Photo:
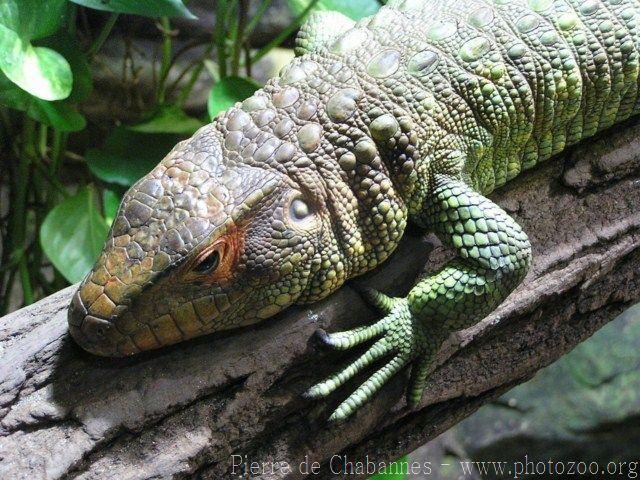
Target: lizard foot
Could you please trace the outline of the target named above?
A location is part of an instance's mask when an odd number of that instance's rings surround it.
[[[389,357],[388,361],[374,373],[345,400],[336,409],[329,418],[330,422],[342,421],[351,415],[362,405],[374,396],[389,379],[407,365],[412,364],[411,381],[407,394],[408,405],[413,408],[420,400],[433,359],[441,343],[440,338],[433,337],[433,332],[429,332],[422,322],[411,314],[407,299],[390,297],[374,290],[368,290],[362,293],[385,316],[373,325],[360,327],[351,330],[329,334],[321,330],[317,334],[325,344],[335,349],[346,350],[380,336],[370,348],[355,361],[339,372],[310,388],[304,395],[308,398],[317,398],[326,397],[346,382],[378,360]]]

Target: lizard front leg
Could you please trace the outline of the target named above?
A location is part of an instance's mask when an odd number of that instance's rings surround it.
[[[367,296],[384,314],[383,318],[372,325],[332,334],[320,333],[325,344],[337,349],[348,349],[374,338],[379,338],[362,356],[343,370],[308,390],[306,396],[313,398],[325,397],[371,364],[384,358],[389,360],[346,399],[331,415],[330,421],[340,421],[353,413],[379,390],[385,382],[404,367],[411,364],[411,378],[406,400],[411,407],[418,404],[435,357],[441,346],[450,333],[471,326],[496,308],[523,279],[531,262],[531,247],[527,236],[513,219],[497,205],[473,190],[463,182],[445,175],[435,175],[431,193],[425,202],[423,217],[427,226],[438,234],[444,243],[456,250],[459,256],[437,273],[420,280],[404,298],[393,298],[371,290]]]

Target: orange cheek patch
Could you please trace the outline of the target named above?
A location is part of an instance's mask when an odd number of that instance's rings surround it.
[[[221,236],[203,250],[189,266],[189,270],[187,274],[187,280],[214,283],[222,282],[230,279],[234,273],[244,241],[245,235],[245,230],[237,227]],[[212,273],[203,275],[193,272],[192,268],[196,266],[201,261],[214,252],[218,251],[220,258],[218,266]]]

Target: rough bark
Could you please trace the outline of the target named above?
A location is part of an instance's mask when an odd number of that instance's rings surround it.
[[[406,411],[402,394],[406,379],[402,374],[390,382],[378,397],[344,425],[328,427],[323,421],[361,377],[323,402],[312,403],[301,400],[300,393],[356,354],[324,351],[312,338],[318,327],[334,331],[373,321],[376,314],[363,303],[356,292],[357,285],[368,284],[396,294],[404,292],[427,261],[436,269],[448,256],[433,237],[409,236],[389,263],[373,274],[359,279],[319,304],[292,310],[257,327],[230,334],[216,335],[126,360],[99,359],[79,350],[66,332],[66,308],[73,286],[0,320],[0,478],[114,478],[238,478],[239,468],[232,472],[234,455],[245,455],[248,461],[265,462],[253,478],[299,478],[303,460],[323,465],[316,478],[340,477],[330,470],[342,469],[344,456],[350,461],[389,461],[424,443],[559,357],[640,298],[640,152],[640,127],[628,124],[574,149],[566,158],[557,158],[522,176],[491,196],[525,226],[534,246],[535,264],[525,282],[496,312],[472,328],[451,337],[441,356],[441,365],[433,374],[418,411]]]

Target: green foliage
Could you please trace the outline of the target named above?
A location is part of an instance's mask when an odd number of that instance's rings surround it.
[[[118,13],[124,13],[140,15],[150,17],[161,17],[159,16],[196,18],[185,6],[181,0],[70,0],[75,3],[90,8]]]
[[[68,103],[75,102],[82,102],[87,100],[93,88],[92,79],[92,75],[87,56],[82,50],[78,49],[77,41],[67,33],[63,31],[60,31],[39,41],[38,44],[56,51],[62,55],[69,64],[73,78],[73,86],[70,95],[65,99]]]
[[[107,223],[98,210],[97,195],[93,187],[89,186],[80,189],[77,194],[64,200],[52,209],[46,217],[40,229],[40,245],[53,264],[69,282],[73,283],[81,280],[93,264],[103,246],[108,230]]]
[[[205,124],[199,120],[189,116],[185,112],[175,105],[163,105],[149,119],[129,127],[130,130],[135,132],[157,134],[168,133],[188,136],[191,135]]]
[[[0,45],[2,50],[13,49],[11,54],[0,57],[0,104],[25,112],[30,117],[49,126],[55,127],[61,131],[78,131],[85,128],[86,122],[84,118],[74,107],[73,102],[86,100],[92,89],[91,75],[86,57],[83,52],[78,49],[75,41],[62,31],[55,32],[66,18],[66,0],[49,0],[42,2],[31,0],[18,3],[14,0],[0,3]],[[38,39],[38,46],[31,46],[29,39]],[[52,64],[47,59],[54,59]]]
[[[89,149],[85,156],[89,168],[94,175],[104,182],[128,187],[152,169],[183,137],[172,134],[148,134],[132,131],[125,127],[118,127],[110,135],[102,148]]]
[[[68,9],[68,5],[66,0],[3,0],[0,4],[0,24],[15,32],[22,38],[29,40],[36,40],[46,37],[55,33],[65,21]]]
[[[235,76],[231,76],[222,79],[215,84],[211,90],[208,99],[207,107],[210,118],[213,119],[219,113],[233,106],[236,102],[241,101],[250,96],[261,86],[255,82],[249,79]]]
[[[63,56],[50,48],[32,45],[31,41],[51,34],[57,29],[65,16],[66,0],[43,0],[39,2],[32,0],[5,0],[0,5],[0,70],[13,82],[27,92],[43,100],[60,100],[68,97],[71,92],[73,79],[70,65]],[[45,13],[43,21],[37,21]]]
[[[121,200],[121,196],[116,191],[109,189],[105,189],[103,193],[103,209],[105,218],[105,222],[110,226],[115,219]]]
[[[26,113],[31,118],[49,126],[55,127],[61,131],[65,132],[81,130],[85,128],[86,124],[84,117],[73,108],[68,102],[62,101],[50,102],[36,98],[9,81],[10,80],[0,72],[0,104]]]
[[[338,11],[354,20],[358,20],[364,17],[372,15],[376,13],[380,7],[380,5],[377,0],[318,0],[313,7],[311,11]],[[294,13],[298,14],[304,11],[310,4],[312,0],[287,0],[287,3]]]

